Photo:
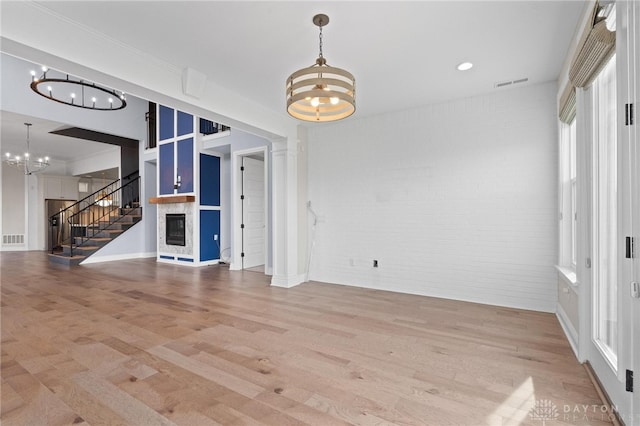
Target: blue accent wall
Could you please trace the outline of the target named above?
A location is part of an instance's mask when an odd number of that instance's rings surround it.
[[[200,154],[200,205],[207,206],[220,206],[220,157],[203,154]]]
[[[221,258],[220,257],[218,246],[220,239],[220,210],[200,210],[200,261],[207,261]],[[214,235],[218,235],[218,241],[214,241]]]

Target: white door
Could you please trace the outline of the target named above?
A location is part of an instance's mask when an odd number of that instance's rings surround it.
[[[630,97],[635,100],[635,114],[633,126],[628,126],[629,133],[631,161],[630,168],[632,192],[632,219],[632,234],[634,238],[634,252],[632,278],[635,283],[640,283],[640,133],[638,121],[638,111],[640,103],[640,2],[627,2],[628,30],[629,50],[629,77],[630,93],[635,95]],[[632,319],[631,338],[634,379],[634,383],[632,407],[632,420],[624,422],[629,425],[640,424],[640,297],[631,297],[631,303]]]
[[[640,69],[640,2],[620,0],[617,4],[617,45],[620,53],[616,59],[618,68],[617,77],[617,143],[618,157],[617,183],[612,190],[596,188],[594,192],[593,243],[594,267],[592,291],[593,329],[591,334],[589,358],[599,378],[625,424],[640,425],[640,319],[640,298],[632,294],[632,282],[640,282],[640,144],[637,109],[640,98],[640,82],[638,76]],[[613,212],[609,236],[615,235],[611,251],[606,249],[606,240],[599,240],[598,227],[598,206],[606,208],[608,203],[618,211]],[[606,135],[595,141],[593,186],[606,181],[599,176],[598,161],[608,154],[604,148],[612,138]],[[594,106],[594,110],[611,103],[605,99],[599,99]],[[598,199],[601,194],[613,195],[617,190],[617,203],[614,196],[608,200]],[[629,104],[633,104],[634,113],[633,122]],[[607,282],[611,283],[608,289],[600,285]],[[616,255],[616,260],[607,259],[608,255]],[[605,235],[606,223],[599,233]],[[631,253],[631,238],[633,238],[633,253]],[[632,373],[633,380],[628,379]]]
[[[241,201],[242,209],[242,236],[243,268],[251,268],[265,264],[265,178],[264,173],[265,169],[263,159],[251,157],[243,157],[242,182],[242,190],[243,196]]]
[[[623,415],[629,415],[630,399],[624,388],[624,375],[630,360],[627,347],[629,329],[628,300],[623,297],[622,284],[629,272],[629,262],[624,259],[625,254],[621,247],[630,226],[628,211],[629,191],[628,169],[625,165],[625,143],[618,121],[620,117],[617,100],[621,83],[618,72],[623,68],[624,57],[619,55],[614,57],[602,71],[589,89],[593,107],[591,131],[593,135],[592,157],[591,238],[592,245],[591,296],[592,329],[590,335],[589,359],[598,377],[607,391],[613,403]]]

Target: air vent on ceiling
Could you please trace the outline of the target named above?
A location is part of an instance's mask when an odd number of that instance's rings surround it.
[[[520,79],[512,80],[508,81],[498,82],[494,84],[494,88],[499,88],[516,84],[520,84],[528,81],[528,78],[522,78]]]

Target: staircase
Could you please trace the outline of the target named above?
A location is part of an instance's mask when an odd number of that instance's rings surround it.
[[[131,208],[114,208],[114,214],[110,214],[108,220],[101,220],[96,223],[87,224],[84,235],[72,237],[74,241],[71,241],[67,244],[62,244],[62,251],[48,254],[50,262],[72,266],[77,265],[94,253],[109,243],[134,225],[142,219],[141,210],[140,206]],[[83,229],[86,227],[74,227]]]
[[[59,233],[62,243],[56,247],[52,247],[49,257],[50,262],[71,266],[78,265],[94,253],[133,226],[142,219],[142,209],[139,205],[139,176],[133,176],[123,177],[124,185],[118,180],[102,188],[49,218],[50,230],[53,239],[54,233]]]

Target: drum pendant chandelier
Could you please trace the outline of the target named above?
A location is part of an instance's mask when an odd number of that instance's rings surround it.
[[[352,74],[342,69],[329,66],[323,55],[323,49],[322,28],[329,23],[328,15],[319,14],[313,17],[313,23],[319,27],[319,56],[314,65],[299,70],[290,75],[286,84],[287,110],[290,115],[300,120],[314,122],[328,122],[343,119],[355,113],[355,80]]]

